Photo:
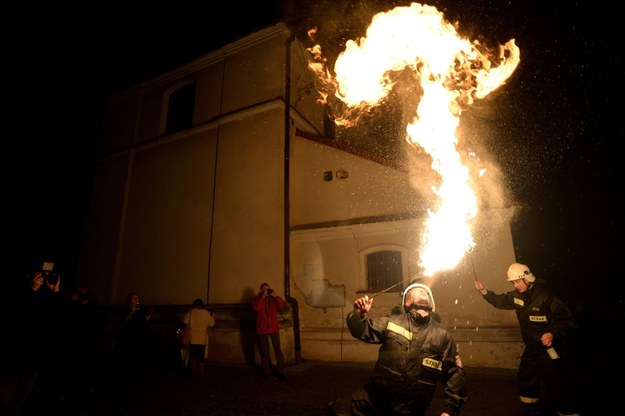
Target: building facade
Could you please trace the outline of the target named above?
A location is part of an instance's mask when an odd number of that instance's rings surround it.
[[[211,337],[211,361],[251,362],[257,359],[253,341],[253,315],[249,304],[263,282],[268,282],[290,305],[281,315],[283,347],[287,360],[374,361],[378,348],[352,339],[344,323],[354,299],[362,294],[377,295],[372,314],[385,314],[401,303],[400,290],[420,273],[417,267],[418,241],[426,209],[407,170],[348,147],[330,137],[324,107],[317,102],[306,48],[286,25],[278,24],[250,35],[180,67],[111,97],[108,101],[78,282],[91,288],[103,304],[121,305],[129,292],[138,291],[154,307],[163,330],[196,298],[202,298],[216,311],[217,327]],[[516,208],[504,205],[485,209],[474,229],[478,245],[456,268],[428,281],[434,292],[438,312],[444,324],[453,330],[466,366],[516,367],[522,346],[515,318],[511,311],[497,311],[481,299],[472,284],[477,277],[495,291],[509,290],[504,271],[515,259],[510,224]]]

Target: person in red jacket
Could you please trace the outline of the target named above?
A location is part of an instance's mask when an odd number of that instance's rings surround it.
[[[278,310],[285,308],[286,304],[285,300],[276,294],[268,283],[262,283],[260,287],[260,292],[253,298],[252,305],[256,313],[256,332],[259,340],[262,370],[261,375],[262,378],[267,378],[271,371],[271,363],[269,351],[269,341],[271,340],[276,360],[276,375],[279,379],[284,380],[285,376],[283,372],[284,364],[284,356],[281,348],[280,339],[280,330],[278,316]]]

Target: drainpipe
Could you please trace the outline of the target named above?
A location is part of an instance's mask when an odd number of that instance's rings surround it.
[[[222,67],[221,91],[220,95],[218,116],[216,117],[217,129],[217,136],[215,146],[215,161],[213,171],[213,186],[211,214],[210,217],[211,218],[210,225],[208,247],[207,278],[206,303],[210,305],[211,267],[212,255],[215,212],[215,205],[216,197],[219,150],[221,130],[221,120],[223,113],[224,91],[226,67],[226,58],[223,54]]]
[[[285,61],[284,120],[284,205],[283,210],[284,216],[283,223],[284,236],[283,234],[284,248],[284,283],[286,300],[291,307],[292,311],[294,340],[295,358],[296,362],[301,361],[301,346],[300,333],[299,310],[297,299],[291,297],[290,278],[290,161],[291,115],[291,72],[291,46],[295,39],[294,29],[289,28],[290,33],[286,41]]]

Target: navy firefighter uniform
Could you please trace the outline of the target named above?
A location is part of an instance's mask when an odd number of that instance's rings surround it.
[[[540,414],[539,405],[542,381],[546,386],[546,390],[555,404],[559,415],[578,415],[576,400],[570,375],[569,366],[572,358],[569,346],[571,337],[578,327],[573,313],[563,301],[550,293],[544,283],[533,275],[525,265],[513,262],[508,271],[508,280],[514,284],[515,289],[506,293],[498,294],[486,289],[481,282],[476,282],[476,287],[482,294],[484,299],[496,308],[515,311],[518,320],[523,341],[525,345],[521,358],[517,375],[519,398],[526,411],[526,415]],[[547,333],[549,342],[544,340]]]
[[[444,412],[452,416],[459,414],[467,398],[465,375],[457,348],[450,332],[431,316],[434,309],[434,301],[431,290],[423,284],[416,283],[409,286],[403,293],[404,307],[403,313],[397,313],[382,317],[372,318],[367,317],[368,308],[360,309],[356,306],[358,302],[370,302],[369,297],[356,300],[354,311],[348,313],[347,324],[352,336],[366,343],[380,344],[378,358],[369,381],[363,388],[357,390],[352,394],[349,415],[425,415],[430,405],[438,383],[442,382],[444,386],[445,406]]]

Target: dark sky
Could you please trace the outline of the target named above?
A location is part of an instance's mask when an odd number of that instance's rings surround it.
[[[472,120],[488,120],[490,133],[499,139],[489,145],[501,164],[516,197],[532,207],[513,228],[519,260],[528,263],[535,273],[558,285],[568,296],[585,296],[591,283],[594,293],[622,305],[622,297],[615,292],[624,274],[616,262],[623,252],[621,141],[625,137],[622,120],[623,60],[620,47],[623,37],[615,12],[590,1],[549,2],[542,0],[433,1],[449,20],[459,22],[461,33],[472,39],[480,36],[501,43],[515,37],[521,50],[521,64],[504,89],[494,99],[494,110],[487,100],[475,109]],[[150,78],[239,37],[275,21],[273,10],[285,7],[282,1],[246,1],[201,7],[166,1],[158,10],[132,10],[109,3],[93,3],[91,10],[63,9],[56,4],[46,9],[15,11],[16,30],[5,53],[9,56],[9,90],[14,93],[5,148],[10,211],[8,222],[12,260],[21,271],[31,260],[52,257],[71,274],[79,256],[92,181],[104,97]],[[296,2],[290,18],[301,28],[316,26],[338,45],[369,21],[370,12],[386,10],[402,2],[354,2],[321,0]],[[15,135],[16,146],[8,144]]]

